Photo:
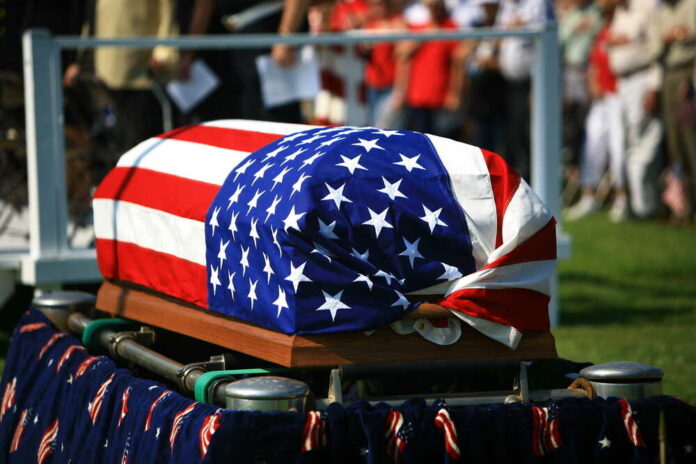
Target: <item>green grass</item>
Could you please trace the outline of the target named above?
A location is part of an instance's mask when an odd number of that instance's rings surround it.
[[[661,367],[665,372],[664,393],[678,396],[691,403],[696,403],[696,227],[679,228],[669,227],[654,221],[646,222],[631,221],[618,224],[610,223],[603,214],[599,214],[576,222],[564,223],[564,229],[572,238],[572,258],[559,264],[560,276],[561,326],[554,331],[560,356],[577,361],[590,361],[596,363],[623,360],[641,362]]]

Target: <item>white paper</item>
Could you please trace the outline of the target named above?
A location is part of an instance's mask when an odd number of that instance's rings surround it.
[[[221,83],[218,77],[202,60],[198,59],[192,63],[189,73],[190,78],[186,81],[175,80],[170,82],[167,86],[167,92],[182,113],[187,113],[218,87]]]
[[[282,68],[274,61],[270,55],[264,55],[257,57],[256,63],[261,85],[261,91],[265,109],[301,100],[312,99],[320,92],[319,71],[319,66],[315,51],[312,47],[307,46],[302,48],[298,54],[296,64],[289,68]]]

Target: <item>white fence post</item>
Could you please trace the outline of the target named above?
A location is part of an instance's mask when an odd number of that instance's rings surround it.
[[[561,101],[561,79],[562,73],[556,23],[549,23],[535,41],[535,59],[532,92],[533,97],[531,135],[532,144],[531,179],[534,189],[560,223],[561,161],[561,130],[562,124]],[[552,299],[549,307],[551,324],[554,328],[559,323],[558,284],[558,275],[556,271],[552,283]],[[562,239],[560,224],[557,230]]]
[[[28,30],[23,34],[24,72],[28,181],[30,232],[30,261],[21,267],[26,268],[33,274],[34,262],[47,254],[56,255],[67,249],[67,211],[64,133],[63,126],[62,71],[61,67],[60,50],[47,30]]]

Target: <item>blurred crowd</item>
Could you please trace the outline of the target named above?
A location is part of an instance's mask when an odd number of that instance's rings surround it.
[[[47,28],[55,34],[109,37],[219,34],[370,31],[444,32],[486,27],[513,29],[557,22],[563,63],[563,149],[567,219],[576,219],[595,212],[608,201],[611,220],[660,217],[683,223],[693,222],[696,204],[696,0],[283,0],[27,0],[23,2],[0,1],[0,117],[3,142],[0,148],[2,176],[21,165],[22,141],[21,66],[20,32],[31,27]],[[341,123],[341,116],[325,117],[316,102],[292,102],[268,108],[264,105],[256,63],[258,56],[269,53],[279,66],[289,68],[298,60],[296,49],[280,44],[268,49],[181,51],[162,46],[152,49],[101,48],[68,52],[63,57],[68,157],[74,171],[71,193],[88,201],[89,194],[80,186],[94,184],[126,149],[166,128],[168,117],[174,126],[221,118],[242,118],[290,122]],[[365,124],[378,127],[408,129],[446,136],[502,154],[528,181],[530,173],[530,132],[531,76],[534,59],[533,38],[506,38],[462,41],[453,40],[362,43],[354,48],[363,70],[360,97],[365,107]],[[193,64],[200,58],[219,76],[221,85],[193,110],[183,113],[173,108],[163,88],[168,81],[189,79]],[[342,77],[325,57],[343,53],[346,47],[333,46],[317,50],[325,55],[321,75],[322,91],[341,101],[346,94]],[[7,199],[5,190],[0,195],[5,203],[21,204],[26,198]]]

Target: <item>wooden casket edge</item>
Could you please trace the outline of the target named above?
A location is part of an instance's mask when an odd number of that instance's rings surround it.
[[[429,342],[417,334],[399,335],[387,327],[378,329],[368,336],[361,332],[348,332],[312,335],[288,335],[262,328],[182,302],[150,290],[120,282],[104,281],[97,294],[97,309],[112,314],[185,335],[287,367],[325,367],[346,364],[364,364],[440,360],[487,359],[510,358],[524,360],[545,359],[557,357],[554,337],[550,332],[526,331],[517,350],[512,350],[480,333],[473,328],[463,325],[461,339],[453,345],[442,346]]]

